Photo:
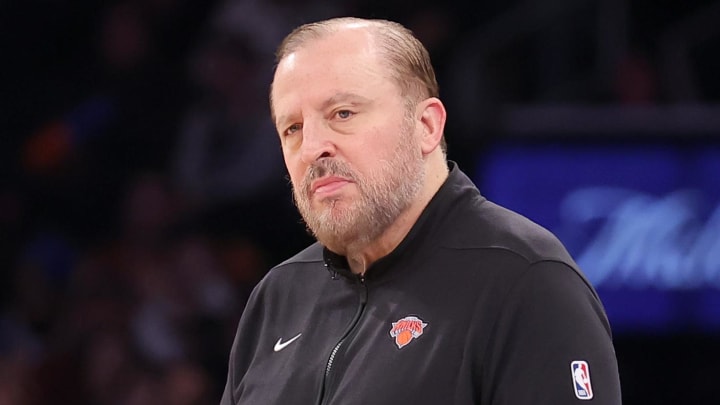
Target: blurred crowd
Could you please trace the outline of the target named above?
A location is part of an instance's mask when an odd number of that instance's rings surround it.
[[[350,15],[396,19],[411,28],[429,48],[436,64],[442,92],[450,110],[450,157],[468,166],[487,137],[495,135],[493,103],[512,101],[579,100],[652,103],[664,100],[656,65],[640,52],[615,55],[610,73],[595,81],[597,71],[573,59],[589,28],[571,17],[558,24],[554,13],[536,18],[517,1],[509,14],[506,2],[452,2],[441,7],[431,1],[351,1],[309,0],[300,4],[291,0],[118,0],[111,2],[32,1],[0,3],[0,26],[14,29],[2,38],[5,62],[1,98],[0,175],[0,405],[18,404],[199,405],[217,403],[224,384],[228,352],[243,305],[253,286],[272,266],[311,242],[294,207],[267,101],[275,47],[290,30],[301,23],[333,16]],[[504,15],[517,27],[553,26],[534,42],[535,29],[508,31],[492,24],[492,17]],[[519,36],[525,38],[511,48],[491,47]],[[497,57],[481,62],[477,57],[493,53]],[[531,84],[518,81],[518,77],[532,77]],[[593,14],[593,10],[581,9],[579,15]]]
[[[24,44],[42,55],[18,48],[15,57],[52,61],[52,70],[27,61],[25,76],[33,82],[11,83],[3,107],[14,113],[3,130],[14,133],[3,141],[3,186],[0,192],[3,264],[0,315],[0,404],[140,404],[197,405],[217,403],[223,388],[230,345],[245,302],[253,286],[271,266],[311,242],[293,206],[275,131],[269,117],[267,93],[272,73],[274,47],[297,24],[315,19],[353,13],[353,5],[317,0],[299,6],[291,1],[236,0],[197,2],[179,0],[121,1],[103,5],[86,4],[84,10],[73,10],[68,2],[47,2],[34,31],[21,21],[14,24],[28,31]],[[19,7],[18,16],[38,14],[37,3]],[[48,42],[40,45],[33,34]]]

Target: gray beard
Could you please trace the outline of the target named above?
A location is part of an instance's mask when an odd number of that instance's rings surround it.
[[[339,254],[365,246],[382,235],[411,204],[419,192],[425,179],[425,173],[422,156],[412,154],[419,148],[413,148],[411,136],[406,136],[391,155],[394,159],[379,161],[378,169],[362,177],[351,169],[346,163],[330,158],[322,158],[311,165],[300,187],[292,187],[295,203],[304,220],[309,231],[320,243]],[[329,175],[339,176],[354,182],[361,193],[359,199],[342,208],[336,206],[337,200],[327,199],[320,202],[321,208],[314,211],[310,203],[310,185],[313,180]]]

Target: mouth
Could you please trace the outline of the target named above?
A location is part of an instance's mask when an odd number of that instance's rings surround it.
[[[310,195],[313,196],[326,197],[332,194],[351,182],[350,180],[341,177],[335,176],[327,176],[314,181],[311,184],[310,191]]]

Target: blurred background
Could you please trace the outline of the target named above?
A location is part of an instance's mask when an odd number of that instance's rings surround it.
[[[598,289],[611,319],[626,404],[686,404],[713,400],[720,370],[720,1],[582,0],[489,1],[357,0],[133,0],[107,1],[28,0],[0,1],[0,404],[217,404],[225,381],[226,363],[235,328],[249,292],[267,270],[311,242],[293,205],[267,102],[275,46],[295,25],[341,14],[394,19],[411,28],[430,49],[449,114],[447,133],[450,157],[472,176],[485,195],[550,228],[563,240]]]

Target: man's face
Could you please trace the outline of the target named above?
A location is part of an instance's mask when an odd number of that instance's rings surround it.
[[[380,62],[367,33],[355,30],[333,34],[307,44],[281,61],[274,77],[272,100],[285,161],[291,180],[296,204],[309,228],[320,242],[338,253],[344,253],[349,244],[363,244],[376,238],[386,230],[412,202],[424,181],[423,157],[418,139],[415,111],[408,109],[397,85],[392,81],[388,68]]]

